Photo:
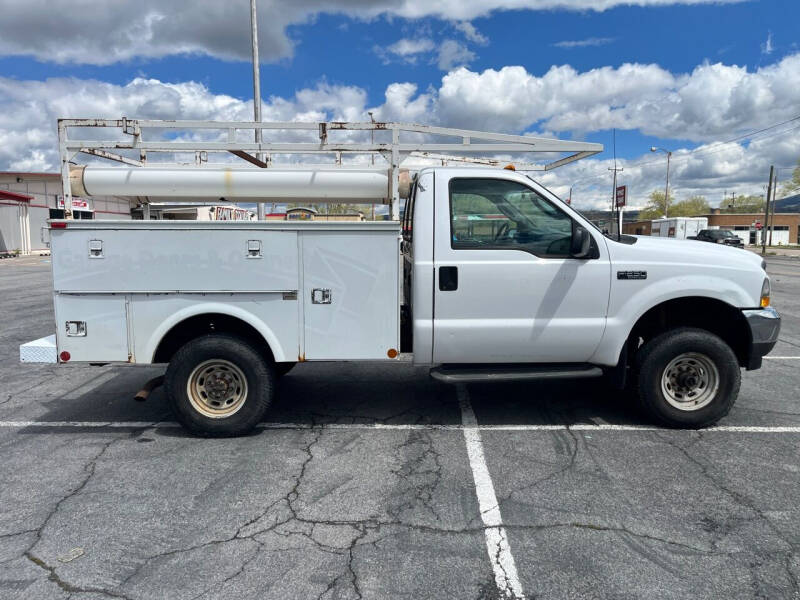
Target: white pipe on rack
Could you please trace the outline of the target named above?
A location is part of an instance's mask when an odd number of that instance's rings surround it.
[[[303,169],[282,170],[278,168],[263,169],[161,168],[148,167],[112,168],[89,166],[73,168],[70,175],[73,194],[77,196],[145,196],[168,197],[192,201],[202,198],[285,200],[303,200],[313,202],[386,202],[390,197],[390,179],[388,171],[363,170]]]

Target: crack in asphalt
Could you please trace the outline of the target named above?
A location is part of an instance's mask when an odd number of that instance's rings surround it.
[[[442,470],[441,455],[435,448],[433,439],[429,432],[411,431],[403,442],[396,449],[407,456],[401,467],[390,471],[402,482],[407,482],[406,487],[397,494],[401,499],[411,494],[407,499],[387,508],[387,513],[395,519],[400,520],[402,513],[421,505],[437,521],[441,520],[432,503],[435,491],[442,481]]]
[[[98,588],[80,587],[63,580],[57,574],[56,569],[34,554],[33,550],[41,540],[43,531],[66,502],[81,493],[93,478],[98,463],[113,444],[129,437],[115,438],[104,443],[99,451],[84,466],[85,477],[78,485],[56,503],[39,528],[0,535],[0,539],[32,533],[37,537],[24,553],[25,557],[48,573],[48,579],[68,594],[95,593],[115,598],[127,598],[121,590],[149,564],[159,559],[215,545],[234,542],[251,542],[255,544],[236,571],[194,597],[199,598],[220,589],[243,574],[249,566],[265,549],[265,543],[257,537],[270,532],[283,537],[301,536],[322,550],[346,558],[343,571],[330,581],[317,598],[338,595],[335,591],[346,584],[348,592],[360,599],[363,594],[357,571],[358,547],[364,544],[375,544],[381,540],[365,541],[368,535],[390,526],[431,533],[450,535],[485,533],[487,526],[449,528],[403,522],[400,517],[405,508],[421,505],[439,520],[430,502],[442,478],[440,456],[433,447],[433,441],[428,433],[412,432],[397,449],[411,449],[412,457],[394,474],[403,479],[422,475],[421,489],[408,489],[413,495],[391,519],[372,518],[351,520],[323,519],[310,519],[299,514],[298,504],[304,479],[315,456],[314,451],[326,430],[323,424],[312,424],[313,437],[302,448],[304,456],[290,489],[285,495],[269,504],[257,515],[238,527],[229,538],[209,541],[152,555],[139,564],[133,572],[111,590]],[[538,525],[504,525],[506,530],[541,531],[557,528],[573,528],[590,531],[611,532],[671,546],[705,556],[751,556],[749,552],[730,552],[718,551],[715,543],[708,549],[649,534],[636,532],[624,526],[571,521]],[[768,517],[745,496],[721,482],[708,471],[710,467],[688,452],[703,439],[698,432],[687,444],[681,445],[668,439],[664,440],[677,449],[700,470],[703,475],[742,506],[767,523],[771,530],[794,551],[796,545],[784,537]],[[352,527],[355,531],[348,544],[337,546],[324,543],[315,537],[315,527],[320,525]],[[800,598],[800,587],[792,569],[793,552],[778,551],[760,556],[781,559],[794,595]],[[575,467],[579,451],[579,440],[574,431],[567,429],[571,441],[567,463],[536,483],[548,480]],[[273,511],[277,512],[267,526],[245,533],[248,529],[266,518]],[[500,547],[498,543],[495,557],[499,561]],[[644,557],[652,561],[653,557],[645,552]],[[669,570],[669,566],[656,561],[663,568]],[[753,574],[753,585],[760,583]],[[281,515],[281,508],[287,511],[287,515]],[[289,529],[295,523],[299,528]],[[753,572],[758,566],[750,566]]]
[[[117,598],[125,600],[131,600],[127,596],[101,588],[78,586],[69,583],[60,578],[56,572],[56,567],[49,565],[39,558],[33,555],[30,551],[26,551],[24,555],[27,559],[42,569],[48,572],[48,580],[56,584],[59,588],[67,593],[69,599],[73,594],[80,593],[91,593],[100,594],[112,598]]]
[[[79,495],[88,484],[95,474],[97,464],[112,445],[129,438],[133,433],[123,437],[116,437],[103,443],[100,450],[88,461],[84,467],[85,476],[81,482],[58,501],[49,512],[39,527],[28,531],[36,534],[35,539],[23,553],[23,556],[36,565],[48,572],[48,579],[70,595],[74,593],[96,593],[116,598],[127,598],[124,595],[101,588],[76,586],[60,578],[56,571],[57,567],[50,565],[44,560],[33,553],[34,549],[42,539],[43,532],[50,522],[60,510],[62,505],[69,500]]]
[[[703,435],[701,431],[697,431],[691,443],[685,447],[667,437],[660,435],[658,437],[677,450],[688,460],[697,467],[702,475],[716,487],[730,497],[735,503],[751,512],[773,532],[775,536],[788,546],[788,550],[779,550],[768,555],[778,557],[783,557],[783,566],[794,593],[794,597],[800,597],[800,585],[797,578],[791,568],[790,562],[792,557],[797,555],[798,544],[787,538],[781,529],[774,524],[755,503],[744,494],[733,489],[710,472],[710,465],[706,464],[688,451],[703,440]],[[750,572],[754,579],[753,586],[757,585],[758,581],[755,577],[755,569],[751,567]]]
[[[535,480],[528,484],[513,490],[498,501],[503,501],[508,500],[529,490],[536,487],[545,482],[551,480],[568,471],[572,470],[575,466],[579,449],[579,441],[574,432],[568,425],[564,430],[551,432],[551,438],[558,442],[562,439],[565,432],[571,439],[571,449],[568,456],[566,465],[558,468],[545,476]]]

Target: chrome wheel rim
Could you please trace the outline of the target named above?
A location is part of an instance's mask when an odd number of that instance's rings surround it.
[[[212,418],[228,418],[242,408],[247,397],[247,380],[241,369],[231,362],[221,359],[211,359],[199,364],[190,374],[187,385],[187,394],[193,408],[205,416]]]
[[[673,359],[664,369],[661,380],[661,388],[666,401],[672,406],[682,411],[693,411],[701,409],[711,403],[716,396],[719,386],[719,372],[713,361],[708,356],[698,353],[683,353]]]

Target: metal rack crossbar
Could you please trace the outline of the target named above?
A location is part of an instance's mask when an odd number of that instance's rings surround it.
[[[77,154],[84,154],[142,168],[171,166],[168,162],[148,161],[149,154],[194,154],[193,167],[209,167],[208,155],[218,153],[232,154],[258,168],[271,168],[273,155],[334,155],[335,164],[302,164],[306,168],[322,169],[343,168],[342,155],[382,156],[388,164],[379,170],[391,169],[392,218],[398,218],[400,169],[404,159],[411,157],[497,166],[502,162],[496,158],[462,156],[476,153],[481,154],[553,153],[565,156],[544,164],[525,164],[519,166],[520,170],[546,171],[601,152],[602,144],[486,132],[395,122],[280,122],[173,120],[120,119],[59,119],[58,124],[59,146],[63,192],[66,216],[71,217],[72,196],[70,181],[70,167]],[[252,140],[256,130],[308,137],[310,141],[277,142],[273,141],[249,142],[241,141],[244,132]],[[68,134],[102,128],[102,133],[94,139],[74,139]],[[354,140],[353,132],[370,132],[370,141]],[[339,132],[351,132],[349,138],[333,140]],[[444,142],[440,138],[455,138]],[[116,136],[106,133],[115,130]]]

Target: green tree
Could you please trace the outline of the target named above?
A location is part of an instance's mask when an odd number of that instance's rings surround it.
[[[720,207],[722,213],[729,214],[756,213],[763,213],[765,208],[765,201],[764,197],[755,195],[741,196],[724,200]]]
[[[676,203],[669,208],[669,216],[680,217],[692,217],[702,215],[710,214],[710,205],[704,196],[697,195]]]
[[[639,217],[642,220],[651,220],[665,217],[665,213],[672,214],[672,210],[667,211],[665,204],[665,195],[663,191],[654,190],[649,196],[648,202],[644,209],[640,210]],[[674,201],[674,197],[670,193],[669,206],[671,207]]]
[[[781,196],[784,197],[792,195],[800,191],[800,159],[798,159],[798,165],[793,171],[791,179],[783,184],[781,191]]]

